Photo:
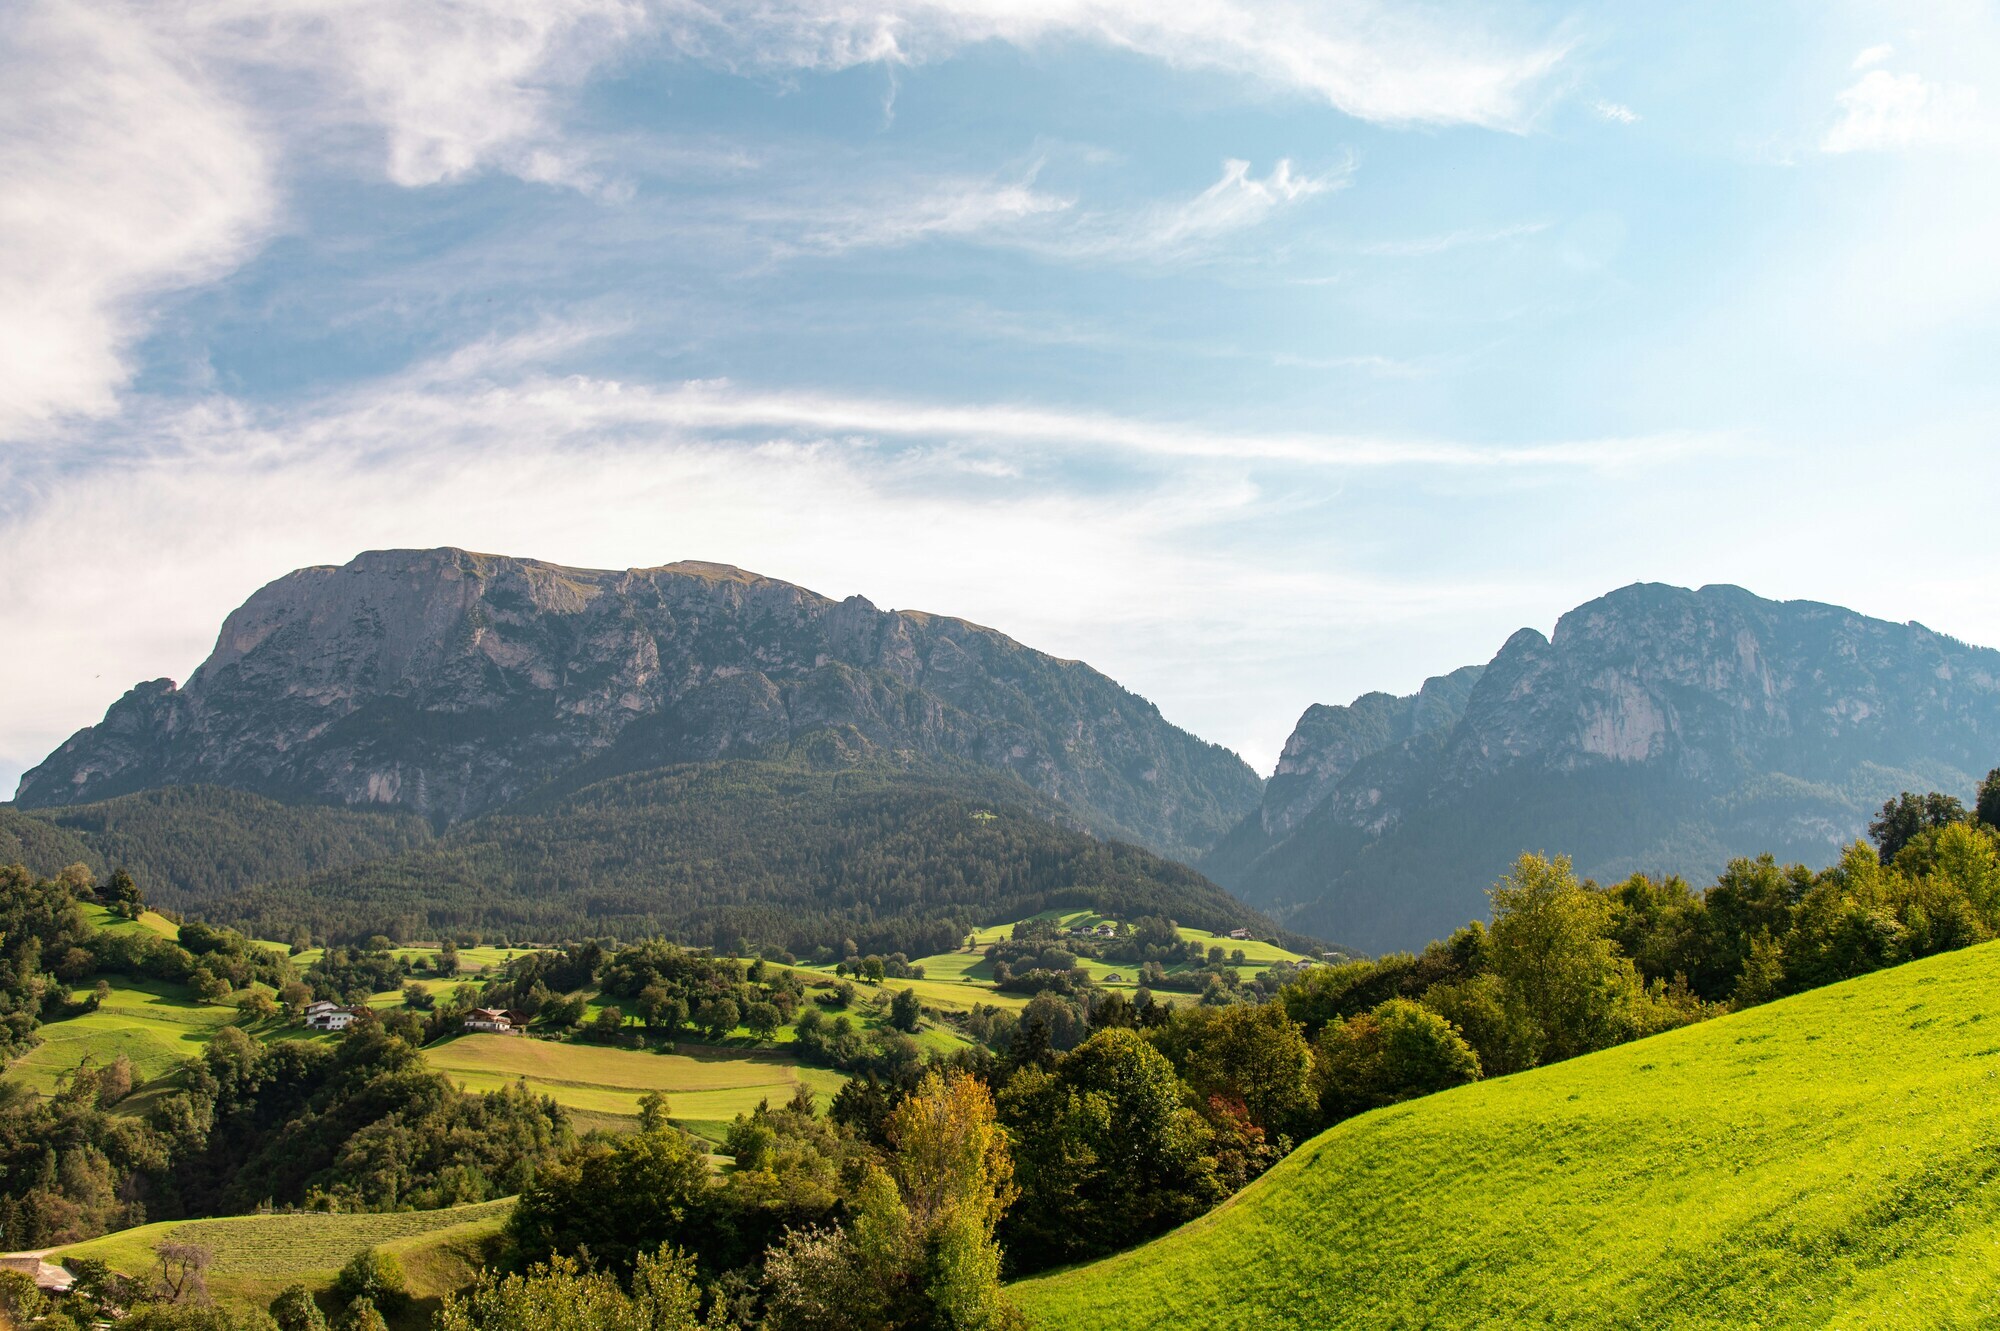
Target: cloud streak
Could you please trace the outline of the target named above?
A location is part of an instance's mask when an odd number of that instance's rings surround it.
[[[499,343],[417,377],[307,413],[258,413],[224,400],[166,414],[134,434],[141,446],[48,488],[34,483],[32,462],[0,458],[0,476],[12,493],[38,496],[0,516],[0,639],[36,647],[0,657],[0,767],[31,763],[137,679],[190,670],[224,614],[263,581],[302,564],[344,560],[361,548],[449,543],[617,568],[694,557],[730,561],[839,595],[859,590],[887,603],[969,615],[1046,649],[1091,660],[1156,698],[1184,700],[1176,718],[1255,752],[1278,742],[1302,698],[1279,698],[1250,718],[1224,679],[1269,656],[1310,657],[1290,626],[1302,612],[1350,632],[1357,625],[1494,605],[1497,589],[1408,584],[1202,548],[1202,534],[1259,522],[1275,503],[1244,471],[1227,437],[1200,443],[1201,465],[1123,472],[1114,482],[1065,480],[1060,459],[1076,447],[1147,450],[1161,442],[1144,424],[1045,413],[755,395],[708,384],[650,391],[605,381],[533,380],[501,385],[475,376],[513,362],[514,350]],[[1007,551],[1008,578],[991,577],[997,551]]]
[[[1561,42],[1504,35],[1477,16],[1408,4],[1211,0],[887,0],[861,5],[823,0],[773,0],[740,8],[670,0],[661,8],[662,23],[680,49],[699,59],[743,69],[836,69],[871,63],[918,64],[945,58],[977,42],[998,41],[1024,47],[1084,43],[1129,51],[1184,69],[1219,72],[1318,99],[1358,118],[1388,124],[1468,124],[1519,130],[1531,119],[1540,90],[1567,53]]]

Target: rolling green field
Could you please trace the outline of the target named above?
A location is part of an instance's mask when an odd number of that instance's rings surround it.
[[[2000,943],[1933,958],[1526,1074],[1485,1082],[1358,1117],[1321,1134],[1222,1209],[1133,1252],[1012,1287],[1035,1326],[1073,1331],[1113,1329],[1549,1326],[1688,1327],[1971,1327],[2000,1320]]]
[[[155,1266],[154,1246],[168,1236],[206,1246],[215,1256],[207,1276],[210,1291],[222,1302],[261,1307],[295,1280],[317,1291],[328,1288],[339,1268],[358,1251],[383,1246],[400,1260],[414,1298],[427,1301],[469,1284],[482,1263],[486,1243],[498,1234],[514,1202],[509,1199],[433,1211],[338,1215],[318,1214],[262,1215],[158,1223],[121,1231],[63,1249],[50,1260],[92,1256],[129,1275],[143,1276]]]
[[[917,989],[924,1002],[943,1008],[967,1009],[979,1002],[1018,1008],[1026,1005],[1025,996],[1002,994],[992,988],[992,967],[982,954],[986,945],[1012,937],[1014,923],[986,927],[972,932],[972,946],[916,959],[926,973],[922,981],[888,980],[886,985]],[[1226,953],[1243,950],[1245,963],[1234,967],[1245,980],[1253,979],[1278,961],[1300,961],[1303,956],[1262,940],[1233,940],[1206,931],[1182,927],[1178,931],[1184,940],[1224,948]],[[1137,989],[1138,966],[1130,963],[1102,961],[1085,956],[1077,964],[1099,984],[1109,988]],[[1063,928],[1090,927],[1113,918],[1087,910],[1054,910],[1030,918],[1052,920]],[[1186,962],[1167,967],[1169,973],[1188,969]]]
[[[824,1100],[839,1090],[847,1078],[833,1071],[802,1066],[776,1052],[687,1044],[670,1053],[535,1040],[517,1036],[470,1034],[426,1047],[425,1059],[468,1091],[491,1091],[524,1078],[533,1089],[589,1116],[637,1117],[639,1100],[652,1090],[667,1094],[673,1118],[691,1123],[725,1121],[754,1109],[761,1099],[782,1104],[803,1083]]]
[[[216,1030],[238,1021],[242,1014],[235,1007],[200,1005],[181,988],[119,977],[112,986],[108,1000],[98,1010],[40,1027],[40,1043],[6,1069],[6,1076],[46,1095],[55,1092],[58,1075],[80,1065],[87,1058],[101,1067],[125,1053],[140,1078],[158,1077],[200,1053]]]
[[[178,939],[179,929],[172,921],[154,911],[144,910],[136,921],[115,915],[108,907],[88,902],[79,904],[79,908],[94,927],[112,933],[124,933],[143,930],[171,939]]]

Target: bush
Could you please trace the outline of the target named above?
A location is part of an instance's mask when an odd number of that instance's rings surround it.
[[[399,1262],[393,1255],[379,1248],[371,1248],[355,1254],[342,1269],[334,1281],[333,1292],[340,1301],[351,1305],[342,1322],[351,1321],[355,1315],[354,1302],[366,1300],[375,1309],[396,1310],[406,1297],[406,1278]]]
[[[1480,1076],[1479,1059],[1454,1027],[1441,1016],[1418,1003],[1392,998],[1365,1013],[1328,1025],[1319,1036],[1315,1071],[1322,1111],[1329,1119],[1338,1119],[1475,1080]]]
[[[293,1284],[283,1291],[269,1306],[269,1312],[281,1331],[327,1331],[327,1322],[315,1299],[303,1284]]]

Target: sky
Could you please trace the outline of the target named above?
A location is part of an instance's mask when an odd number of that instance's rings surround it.
[[[282,572],[376,548],[450,545],[604,568],[715,560],[888,607],[956,614],[1097,667],[1267,772],[1300,711],[1489,659],[1509,634],[1632,581],[1739,584],[1768,597],[1818,599],[2000,645],[1989,553],[2000,474],[2000,6],[1990,3],[1416,3],[1154,0],[187,0],[180,4],[10,0],[0,32],[0,792],[138,680],[189,675],[231,607]]]

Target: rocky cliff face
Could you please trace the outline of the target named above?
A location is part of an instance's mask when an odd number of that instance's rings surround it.
[[[263,588],[226,620],[213,653],[182,688],[165,679],[139,685],[22,779],[17,799],[26,808],[75,803],[168,784],[223,784],[283,799],[400,807],[444,824],[464,820],[563,778],[730,757],[806,751],[833,761],[858,756],[966,758],[1014,774],[1099,829],[1177,855],[1192,855],[1257,804],[1259,781],[1238,757],[1169,725],[1152,705],[1081,663],[1057,660],[961,619],[878,609],[859,596],[839,603],[802,588],[721,565],[688,562],[628,571],[589,570],[446,550],[368,552],[345,566],[300,569]]]
[[[1633,585],[1565,614],[1551,638],[1526,628],[1512,637],[1465,692],[1461,713],[1448,724],[1398,737],[1383,726],[1345,722],[1346,747],[1326,743],[1329,713],[1359,714],[1365,705],[1308,712],[1286,753],[1329,754],[1311,808],[1301,815],[1274,777],[1263,804],[1203,863],[1212,875],[1300,927],[1367,948],[1414,946],[1484,912],[1484,891],[1524,848],[1574,855],[1580,870],[1605,878],[1638,870],[1708,876],[1732,856],[1766,851],[1818,864],[1860,833],[1881,801],[1906,788],[1968,792],[1978,776],[2000,762],[2000,653],[1814,602],[1768,602],[1737,588]]]

